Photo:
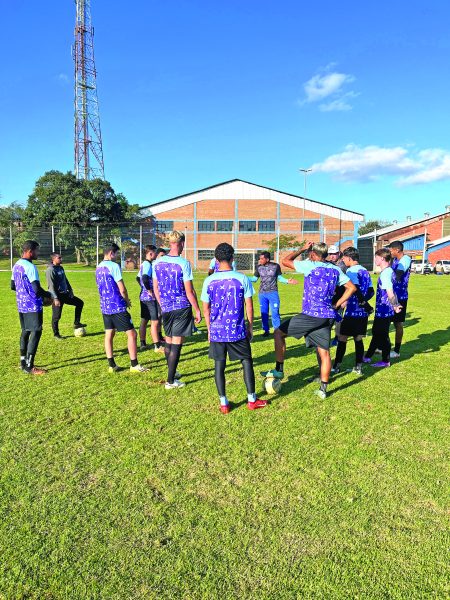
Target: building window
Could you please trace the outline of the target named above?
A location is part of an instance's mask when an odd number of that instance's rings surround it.
[[[271,233],[275,232],[275,221],[273,220],[263,220],[258,222],[258,231],[263,232],[269,232]]]
[[[306,233],[315,233],[319,232],[320,223],[319,220],[304,220],[303,223],[303,232]]]
[[[215,223],[214,221],[204,220],[200,220],[202,221],[198,221],[198,231],[201,232],[214,232],[215,228]]]
[[[239,231],[242,232],[256,232],[256,221],[239,221]]]
[[[198,260],[207,260],[209,261],[214,258],[214,251],[212,250],[198,250]]]
[[[233,231],[233,221],[227,221],[223,220],[225,221],[217,221],[216,224],[218,233],[219,232],[229,232]]]
[[[161,232],[166,232],[173,231],[173,227],[174,221],[162,220],[160,221],[156,221],[155,226],[156,231]]]

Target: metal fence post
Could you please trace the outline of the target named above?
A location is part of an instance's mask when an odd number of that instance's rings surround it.
[[[96,229],[96,263],[98,267],[99,261],[99,227],[97,224]]]
[[[11,224],[10,229],[10,263],[11,271],[13,268],[13,228]]]
[[[278,225],[277,236],[277,243],[276,258],[276,262],[279,263],[280,245],[280,225]]]
[[[51,234],[52,250],[53,254],[55,251],[55,238],[54,231],[54,227],[52,224],[51,229]]]
[[[188,260],[187,251],[187,227],[185,224],[184,233],[185,237],[184,254],[186,260]]]
[[[143,228],[141,224],[140,226],[140,241],[139,260],[139,268],[142,264],[143,246]]]

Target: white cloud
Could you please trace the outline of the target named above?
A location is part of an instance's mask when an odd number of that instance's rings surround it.
[[[346,92],[342,89],[344,85],[349,84],[355,81],[355,77],[352,75],[330,70],[336,66],[332,63],[320,72],[304,83],[305,98],[299,101],[300,105],[319,102],[325,99],[329,99],[330,101],[319,106],[320,110],[325,112],[336,111],[344,111],[351,110],[352,107],[348,100],[359,95],[352,91]]]
[[[313,171],[318,172],[330,173],[337,180],[349,182],[365,182],[377,180],[383,176],[396,176],[396,185],[401,186],[428,183],[445,179],[450,179],[450,151],[438,148],[415,151],[399,146],[391,148],[372,145],[364,147],[350,144],[340,153],[329,156],[322,163],[317,163],[312,166]]]
[[[69,79],[68,75],[64,73],[60,73],[57,77],[58,81],[63,85],[65,85],[69,84]]]

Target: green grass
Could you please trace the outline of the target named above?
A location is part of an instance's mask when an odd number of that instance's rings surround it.
[[[450,277],[411,277],[410,306],[401,360],[388,370],[367,373],[360,381],[341,374],[330,386],[330,398],[323,402],[312,394],[318,385],[305,383],[315,368],[314,355],[300,342],[288,339],[287,380],[269,407],[251,414],[243,404],[226,416],[220,414],[205,337],[192,337],[183,350],[180,367],[187,387],[170,394],[161,387],[166,372],[163,356],[149,351],[139,357],[152,371],[142,377],[125,371],[110,376],[104,356],[102,322],[92,273],[73,273],[70,277],[76,293],[85,300],[89,337],[54,343],[50,328],[50,309],[45,309],[45,328],[36,364],[50,368],[48,376],[29,379],[17,369],[19,324],[8,273],[0,273],[3,318],[0,417],[0,598],[133,598],[271,598],[444,598],[449,596],[448,475],[448,420],[450,337]],[[256,335],[253,347],[256,372],[274,365],[272,341]],[[227,366],[228,395],[233,402],[242,403],[246,396],[238,362]],[[296,312],[301,302],[301,286],[281,286],[283,315]],[[124,333],[116,335],[117,363],[128,366]],[[137,324],[139,312],[134,274],[125,273],[125,280],[135,300],[132,313]],[[71,335],[72,307],[64,308],[61,334]],[[353,366],[353,346],[349,342],[346,365]],[[262,391],[262,380],[257,379],[257,391]]]

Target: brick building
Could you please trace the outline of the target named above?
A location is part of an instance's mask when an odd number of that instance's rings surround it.
[[[446,206],[446,212],[431,216],[427,212],[422,219],[413,221],[408,217],[406,221],[399,224],[394,222],[391,226],[359,236],[358,241],[358,248],[360,252],[361,263],[369,270],[373,270],[373,257],[376,250],[386,246],[395,239],[404,243],[404,252],[414,259],[422,259],[425,247],[425,259],[434,265],[437,260],[450,259],[450,206]]]
[[[154,223],[154,243],[163,243],[165,232],[176,229],[186,233],[186,255],[195,269],[206,270],[218,242],[229,242],[236,249],[238,269],[252,269],[255,253],[268,247],[267,242],[284,235],[294,235],[297,241],[308,239],[339,245],[343,248],[356,243],[358,224],[365,219],[363,214],[240,180],[236,179],[153,204],[142,209],[143,216]],[[278,247],[274,258],[278,260],[287,250]]]

